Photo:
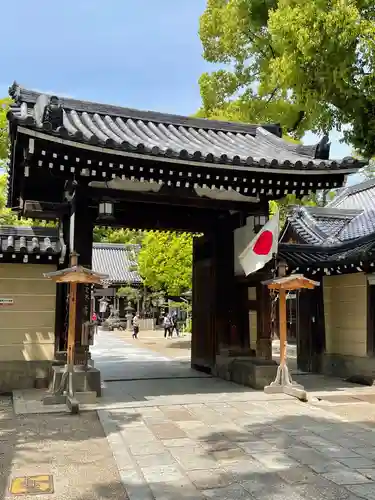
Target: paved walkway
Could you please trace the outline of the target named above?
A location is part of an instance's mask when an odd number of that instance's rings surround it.
[[[287,396],[272,396],[195,372],[187,364],[169,360],[166,356],[138,347],[134,342],[127,344],[113,333],[101,332],[92,353],[96,364],[102,371],[104,381],[104,395],[99,404],[92,408],[97,410],[113,459],[109,458],[104,450],[100,465],[104,471],[114,458],[119,474],[113,473],[106,483],[93,476],[93,487],[85,495],[73,497],[77,500],[92,498],[113,499],[113,488],[121,481],[130,500],[207,499],[327,500],[332,499],[354,500],[360,498],[375,500],[375,434],[370,426],[362,423],[364,415],[372,414],[375,422],[374,405],[360,402],[349,418],[338,411],[339,405],[328,403],[325,407],[297,401]],[[24,405],[20,400],[35,397],[16,393],[15,408],[27,413],[37,411],[30,402]],[[358,388],[349,385],[335,386],[332,381],[332,389],[368,392],[373,388]],[[85,424],[86,415],[96,415],[90,411],[71,421],[72,426]],[[90,462],[91,456],[88,447],[85,461]],[[68,420],[57,424],[69,427]],[[67,497],[57,495],[50,498],[63,499]],[[68,453],[73,453],[78,447],[69,449]],[[117,494],[119,499],[127,497]]]
[[[104,381],[116,376],[133,377],[143,380],[120,382],[107,382],[108,391],[121,383],[117,390],[131,395],[134,399],[132,407],[99,410],[99,418],[107,435],[124,485],[131,500],[161,499],[250,499],[295,500],[375,498],[375,435],[372,430],[347,422],[322,408],[304,404],[285,396],[274,397],[194,372],[184,363],[177,363],[157,353],[128,344],[114,335],[102,332],[93,353],[97,366],[101,368]],[[153,404],[140,406],[145,400]]]

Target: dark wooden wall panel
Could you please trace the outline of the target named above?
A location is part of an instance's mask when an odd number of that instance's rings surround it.
[[[302,290],[298,292],[297,305],[297,363],[299,369],[308,372],[320,372],[321,362],[321,355],[325,349],[325,325],[323,295],[323,287],[322,285],[312,290]]]

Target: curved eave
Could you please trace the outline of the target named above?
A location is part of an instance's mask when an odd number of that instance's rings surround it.
[[[279,257],[285,260],[288,264],[294,268],[306,269],[307,268],[321,268],[340,265],[344,266],[347,263],[362,261],[367,261],[373,258],[372,253],[375,248],[375,233],[367,236],[353,240],[343,244],[330,247],[325,247],[312,245],[298,244],[291,244],[283,243],[279,244],[278,253]]]
[[[242,158],[235,154],[231,159],[228,155],[216,156],[211,153],[203,154],[199,151],[191,154],[184,150],[177,152],[171,149],[162,151],[156,146],[149,148],[142,143],[135,146],[128,143],[119,144],[112,140],[101,141],[94,137],[87,140],[79,133],[71,134],[63,127],[55,131],[47,131],[41,127],[28,125],[28,119],[15,118],[14,120],[17,125],[17,132],[38,139],[61,144],[73,148],[89,150],[99,153],[121,157],[126,157],[171,163],[197,165],[219,169],[231,167],[232,170],[263,172],[266,170],[270,173],[302,175],[347,175],[351,173],[356,173],[358,169],[362,167],[362,163],[357,160],[339,162],[309,159],[305,162],[299,160],[294,163],[288,160],[281,162],[276,159],[270,160],[266,158],[256,159],[252,157]]]

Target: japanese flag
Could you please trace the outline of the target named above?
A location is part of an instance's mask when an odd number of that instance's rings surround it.
[[[277,212],[262,228],[259,232],[240,255],[239,258],[240,263],[244,271],[246,276],[264,267],[266,263],[270,261],[275,253],[277,253],[279,233],[279,212]]]

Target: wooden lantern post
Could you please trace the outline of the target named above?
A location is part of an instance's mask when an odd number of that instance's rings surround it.
[[[280,351],[280,365],[284,365],[286,362],[287,337],[287,322],[286,299],[286,290],[281,288],[279,291],[279,329]]]
[[[44,404],[67,404],[72,413],[79,413],[79,404],[75,394],[74,382],[75,364],[75,349],[76,339],[80,337],[83,332],[79,330],[82,325],[76,325],[77,309],[77,284],[83,284],[90,285],[97,284],[101,284],[103,280],[108,278],[107,275],[96,273],[82,266],[78,265],[78,255],[75,251],[70,256],[70,267],[59,271],[44,274],[44,277],[52,279],[57,283],[69,283],[69,317],[68,328],[67,351],[67,363],[63,372],[60,385],[55,392],[51,395],[46,396],[43,400]],[[86,328],[94,325],[84,325]]]
[[[67,365],[71,367],[74,366],[75,351],[76,329],[77,298],[77,283],[72,281],[69,288],[69,308],[68,327],[67,350]],[[71,267],[77,266],[78,262],[78,255],[74,252],[71,256]]]
[[[303,401],[307,401],[307,395],[303,386],[293,382],[287,366],[287,321],[286,298],[287,292],[292,290],[294,291],[302,289],[314,289],[319,283],[307,278],[302,274],[279,277],[261,283],[267,286],[269,290],[275,291],[279,291],[279,327],[280,349],[280,363],[277,372],[276,379],[268,386],[264,387],[264,392],[271,394],[275,394],[284,393],[298,398]]]

